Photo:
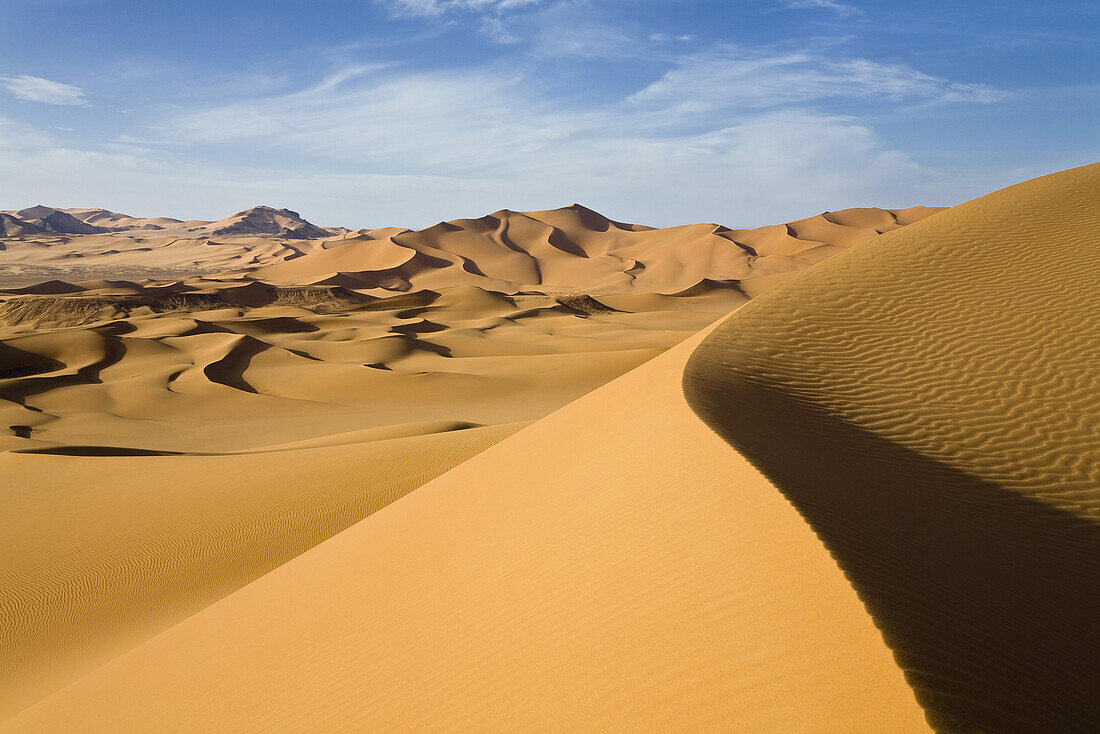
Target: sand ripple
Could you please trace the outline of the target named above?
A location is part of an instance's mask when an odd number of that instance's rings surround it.
[[[695,353],[686,373],[685,390],[701,416],[768,475],[809,521],[846,571],[892,646],[933,725],[944,731],[1097,731],[1100,726],[1100,591],[1100,466],[1097,438],[1100,434],[1100,242],[1100,164],[1021,184],[950,210],[843,255],[743,308]]]

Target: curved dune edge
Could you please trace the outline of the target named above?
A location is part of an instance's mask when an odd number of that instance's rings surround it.
[[[860,592],[935,727],[943,731],[1096,732],[1100,727],[1100,465],[1100,164],[1021,183],[938,215],[831,260],[742,308],[693,354],[685,373],[685,391],[702,418],[767,475],[813,526]]]
[[[706,332],[552,414],[1,725],[4,731],[402,730],[533,730],[928,731],[922,711],[863,606],[827,551],[780,493],[693,414],[680,389],[685,363]]]
[[[323,541],[514,432],[522,423],[401,437],[374,430],[336,438],[338,446],[306,441],[262,453],[212,456],[103,457],[92,460],[76,457],[0,453],[0,472],[8,485],[0,496],[0,589],[0,717],[7,717],[50,694]]]

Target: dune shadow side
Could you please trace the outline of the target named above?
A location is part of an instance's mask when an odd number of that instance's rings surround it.
[[[856,590],[898,661],[934,729],[944,732],[1100,732],[1100,528],[1095,523],[955,469],[831,415],[772,386],[745,381],[726,365],[721,345],[704,343],[691,358],[684,375],[684,392],[694,411],[719,435],[754,464],[787,497],[821,539]]]

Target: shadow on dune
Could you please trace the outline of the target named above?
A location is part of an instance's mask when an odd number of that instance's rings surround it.
[[[40,409],[27,405],[26,399],[56,389],[77,385],[102,383],[101,372],[107,368],[120,362],[126,354],[127,349],[123,339],[112,336],[104,336],[102,343],[102,354],[101,358],[76,370],[74,374],[52,375],[48,373],[65,368],[65,364],[53,359],[34,354],[0,343],[0,378],[21,377],[19,381],[0,386],[0,399],[10,401],[35,411]]]
[[[181,452],[113,446],[87,445],[64,445],[12,450],[12,453],[87,457],[124,457],[147,456],[174,456],[185,455]],[[208,454],[194,453],[189,455],[210,455]]]
[[[690,361],[684,376],[684,392],[696,413],[773,482],[810,524],[848,577],[882,632],[934,728],[946,732],[1097,732],[1100,724],[1100,528],[1085,519],[959,471],[821,411],[778,390],[744,382],[722,365],[721,346],[702,345]]]
[[[64,368],[64,364],[57,360],[13,347],[0,340],[0,380],[20,378],[56,371]]]
[[[272,348],[272,345],[265,342],[246,335],[229,349],[223,357],[205,366],[202,371],[208,380],[245,392],[257,394],[257,389],[244,379],[244,374],[255,356]]]

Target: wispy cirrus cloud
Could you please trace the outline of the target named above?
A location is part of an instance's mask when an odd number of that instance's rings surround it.
[[[783,4],[783,8],[788,9],[823,9],[832,11],[842,18],[858,17],[863,15],[863,11],[859,7],[834,0],[784,0]]]
[[[354,166],[374,193],[386,180],[404,187],[409,181],[464,182],[432,202],[410,195],[403,224],[420,224],[446,200],[468,200],[471,191],[489,207],[538,208],[560,203],[554,193],[567,181],[571,197],[616,215],[658,224],[651,211],[675,209],[683,219],[716,220],[744,224],[763,223],[835,206],[835,201],[873,203],[940,202],[958,187],[880,140],[874,130],[853,116],[814,109],[823,100],[859,97],[883,101],[993,101],[998,90],[960,85],[903,67],[835,56],[827,59],[813,51],[770,54],[721,48],[679,59],[660,79],[627,95],[596,104],[553,99],[519,72],[504,74],[496,67],[414,71],[399,67],[337,72],[310,87],[288,94],[262,97],[172,115],[161,122],[165,136],[232,155],[258,151],[292,157],[300,171]],[[682,183],[654,188],[653,180]]]
[[[0,84],[18,99],[56,105],[81,106],[88,104],[86,92],[78,87],[31,75],[18,75],[14,76],[0,76]]]
[[[849,58],[808,50],[776,53],[748,50],[728,46],[684,57],[658,80],[631,95],[630,99],[635,103],[661,106],[682,114],[701,113],[732,108],[766,109],[831,99],[880,99],[891,102],[994,102],[1005,98],[1007,93],[987,85],[959,83],[928,75],[906,66],[883,63],[861,58]]]
[[[499,12],[539,4],[544,0],[375,0],[380,4],[389,8],[397,14],[428,17],[441,16],[449,12],[458,11]]]

